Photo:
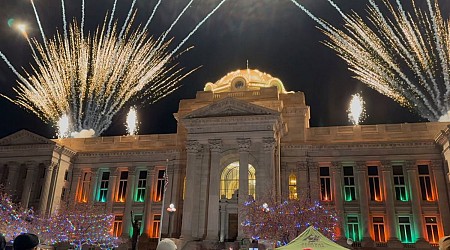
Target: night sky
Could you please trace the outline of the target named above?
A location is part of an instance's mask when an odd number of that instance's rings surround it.
[[[288,91],[301,91],[305,93],[307,103],[311,108],[311,127],[349,125],[346,110],[352,94],[360,92],[366,101],[367,118],[362,124],[374,124],[415,122],[424,121],[414,113],[352,78],[346,64],[331,50],[320,43],[327,38],[316,28],[316,23],[288,0],[228,0],[195,34],[184,47],[193,45],[194,49],[181,55],[178,60],[180,65],[188,70],[203,66],[182,81],[183,86],[171,95],[154,104],[141,106],[139,102],[129,104],[137,104],[140,118],[140,134],[159,133],[176,133],[176,122],[172,114],[177,111],[179,100],[195,98],[196,91],[201,91],[207,82],[214,82],[231,71],[246,68],[248,59],[250,69],[258,69],[280,79]],[[9,28],[7,23],[10,18],[28,23],[30,37],[41,38],[29,0],[1,0],[0,19],[0,49],[20,72],[22,67],[29,69],[31,52],[25,39],[16,30]],[[54,129],[49,125],[39,120],[36,116],[1,97],[0,102],[0,138],[23,128],[49,138],[54,138]],[[174,45],[180,42],[199,21],[217,4],[220,0],[196,0],[168,37],[174,37]],[[58,27],[60,31],[62,25],[60,0],[35,0],[36,5],[47,37],[51,36]],[[164,0],[149,30],[154,36],[158,36],[167,28],[188,1],[184,0]],[[113,0],[86,0],[86,27],[92,31],[101,23],[107,10],[112,10]],[[336,10],[329,5],[326,0],[302,0],[301,2],[313,13],[339,27],[342,21]],[[0,93],[11,97],[15,96],[12,89],[15,85],[15,76],[3,61],[0,61]],[[128,107],[122,112],[116,115],[112,126],[103,135],[125,135],[125,117]],[[346,13],[352,9],[363,15],[366,7],[366,0],[335,0]],[[137,0],[138,13],[136,23],[144,23],[149,15],[156,0]],[[81,0],[66,0],[66,10],[68,19],[75,17],[80,20]],[[131,0],[118,0],[117,16],[122,23],[130,6]]]

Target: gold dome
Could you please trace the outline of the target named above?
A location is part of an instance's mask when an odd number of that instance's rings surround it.
[[[255,69],[244,69],[242,70],[237,70],[229,73],[216,82],[214,83],[208,82],[205,86],[203,91],[211,91],[214,93],[230,92],[237,91],[258,90],[264,88],[275,86],[277,87],[279,93],[288,93],[285,89],[283,84],[280,79],[272,77],[271,75],[260,71]]]

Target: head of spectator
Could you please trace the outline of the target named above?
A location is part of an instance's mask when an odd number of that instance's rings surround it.
[[[19,235],[14,239],[13,246],[14,250],[34,250],[38,248],[39,242],[38,236],[34,234],[28,233],[24,233]]]

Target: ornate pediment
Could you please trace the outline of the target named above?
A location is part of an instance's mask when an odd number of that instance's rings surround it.
[[[257,105],[247,102],[230,97],[229,97],[206,106],[196,110],[186,115],[184,119],[202,118],[215,117],[240,116],[268,115],[279,115],[279,112],[274,110],[270,109]]]
[[[0,146],[12,146],[20,145],[41,144],[55,144],[54,142],[46,138],[26,130],[21,130],[17,132],[7,136],[0,139]]]

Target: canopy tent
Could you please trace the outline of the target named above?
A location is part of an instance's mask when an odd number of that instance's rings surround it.
[[[315,227],[310,226],[302,233],[288,244],[281,247],[275,249],[280,250],[302,250],[306,249],[311,250],[344,250],[349,249],[339,245],[327,238],[314,228]]]

